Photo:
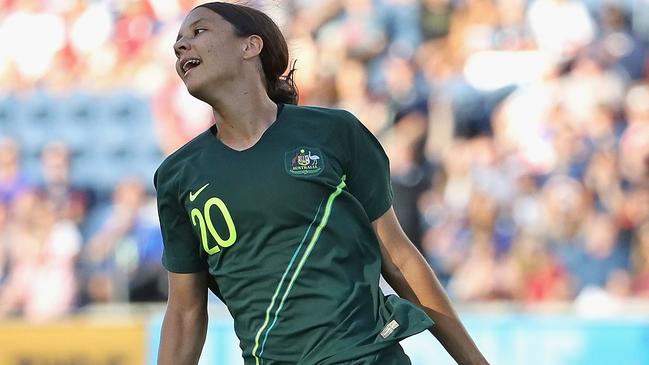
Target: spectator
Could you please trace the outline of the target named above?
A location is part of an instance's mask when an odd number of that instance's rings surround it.
[[[38,188],[43,192],[46,199],[52,203],[57,214],[62,219],[66,219],[70,220],[79,226],[84,223],[85,218],[90,205],[90,193],[74,186],[73,187],[71,171],[69,151],[66,145],[61,142],[51,142],[44,147],[41,154],[41,181]]]
[[[645,299],[649,298],[649,223],[645,223],[636,231],[634,251],[632,255],[635,275],[632,279],[632,288],[633,294]]]
[[[98,229],[90,237],[83,253],[82,269],[85,277],[83,286],[84,300],[92,302],[149,301],[164,300],[166,277],[159,262],[162,252],[162,243],[154,205],[146,194],[143,185],[137,180],[127,178],[121,181],[115,189],[111,206],[98,213]]]
[[[11,204],[18,195],[29,188],[28,179],[20,167],[19,146],[15,140],[8,138],[0,138],[0,202],[7,204]]]
[[[29,320],[40,321],[54,319],[72,310],[75,304],[77,280],[75,268],[78,253],[81,246],[81,236],[76,226],[70,221],[58,219],[54,206],[33,190],[27,190],[17,196],[10,208],[13,221],[6,231],[6,236],[9,259],[9,273],[0,290],[0,315],[16,313],[22,314]]]
[[[428,118],[424,111],[417,109],[412,109],[397,116],[396,122],[389,139],[385,143],[388,156],[391,162],[391,173],[392,185],[395,196],[393,204],[396,213],[405,232],[418,249],[423,252],[421,244],[422,236],[422,229],[419,214],[419,200],[421,195],[429,186],[433,172],[433,166],[424,158],[423,149],[427,130]]]
[[[526,303],[532,304],[568,300],[572,295],[572,288],[571,277],[565,268],[549,250],[546,244],[541,237],[526,235],[519,236],[513,246],[513,258],[516,270],[513,276],[515,277],[514,297]]]
[[[10,269],[10,257],[8,247],[8,218],[7,205],[0,201],[0,289],[6,280],[8,273]]]
[[[584,225],[589,228],[584,232],[583,245],[580,249],[579,258],[573,263],[567,263],[568,269],[576,280],[576,293],[589,286],[593,286],[605,289],[608,283],[613,279],[612,275],[619,271],[625,271],[629,270],[629,248],[626,242],[620,240],[618,230],[614,222],[610,216],[603,214],[594,214]]]

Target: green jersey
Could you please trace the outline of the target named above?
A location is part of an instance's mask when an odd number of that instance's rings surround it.
[[[159,168],[154,179],[157,191],[159,214],[164,241],[163,265],[171,272],[184,273],[208,271],[218,285],[219,295],[234,318],[234,325],[246,364],[324,364],[343,363],[369,356],[393,345],[400,340],[432,326],[432,321],[421,309],[395,296],[384,296],[380,290],[381,252],[371,222],[390,209],[392,199],[388,160],[378,141],[355,117],[346,111],[312,107],[280,105],[277,118],[254,146],[242,151],[232,149],[217,139],[215,126],[198,136],[166,159]]]

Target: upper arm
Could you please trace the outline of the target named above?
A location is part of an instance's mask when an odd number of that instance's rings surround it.
[[[202,310],[206,308],[207,304],[207,271],[192,273],[176,273],[168,272],[169,288],[168,308],[174,310],[182,311],[197,310]]]
[[[382,215],[373,221],[372,225],[379,242],[383,261],[383,270],[393,270],[404,266],[406,262],[410,260],[413,256],[420,255],[419,252],[406,235],[399,223],[393,208],[391,207]]]

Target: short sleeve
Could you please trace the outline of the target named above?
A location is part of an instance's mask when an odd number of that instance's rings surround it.
[[[158,213],[162,233],[164,249],[162,259],[162,264],[168,271],[178,273],[188,273],[204,271],[207,267],[205,260],[201,257],[200,250],[200,244],[195,237],[191,223],[188,215],[180,205],[178,192],[173,179],[169,177],[158,169],[154,176],[154,184],[156,188]]]
[[[351,119],[350,148],[350,156],[347,174],[347,183],[349,190],[361,203],[370,221],[374,221],[386,212],[392,204],[393,194],[390,179],[389,160],[379,141],[361,122],[350,113],[348,114]]]

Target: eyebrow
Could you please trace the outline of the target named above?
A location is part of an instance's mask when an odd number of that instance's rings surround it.
[[[190,24],[189,24],[188,28],[190,28],[200,22],[205,20],[205,18],[200,18],[194,21]],[[180,33],[177,35],[176,42],[181,39],[181,35]]]

